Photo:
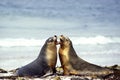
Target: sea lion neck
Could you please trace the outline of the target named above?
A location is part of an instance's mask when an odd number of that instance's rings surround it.
[[[46,51],[47,44],[45,43],[41,49],[39,53],[38,58],[40,58],[46,55],[45,53]]]
[[[78,57],[75,50],[74,49],[72,44],[71,43],[69,50],[69,55],[71,55],[73,57]]]
[[[64,44],[60,44],[60,48],[64,50],[66,47],[65,48]]]

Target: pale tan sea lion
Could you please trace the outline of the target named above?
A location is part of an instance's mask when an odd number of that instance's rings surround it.
[[[99,66],[88,62],[80,58],[75,51],[73,47],[72,41],[67,37],[66,37],[62,35],[60,37],[60,43],[59,54],[61,65],[64,71],[64,75],[85,75],[83,74],[92,75],[101,75],[106,74],[104,75],[111,73],[112,71],[106,68],[102,67]]]

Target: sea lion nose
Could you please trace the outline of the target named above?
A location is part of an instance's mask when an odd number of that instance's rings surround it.
[[[58,36],[54,35],[54,40],[56,45],[58,45],[57,37]]]
[[[55,35],[53,36],[57,38],[57,36]]]
[[[63,35],[59,35],[62,37],[63,37]]]
[[[58,41],[59,44],[61,44],[63,40],[62,41],[63,35],[60,35]]]
[[[55,34],[54,36],[54,40],[57,40],[57,36]]]

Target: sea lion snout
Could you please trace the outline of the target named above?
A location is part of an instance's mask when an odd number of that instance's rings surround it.
[[[64,41],[65,37],[62,35],[59,36],[59,38],[58,40],[56,35],[54,35],[53,40],[54,40],[56,45],[60,44]]]
[[[68,37],[66,36],[60,35],[59,38],[60,41],[58,42],[61,46],[61,44],[65,44],[65,43],[70,41]]]
[[[55,34],[53,38],[55,41],[57,40],[57,36]]]
[[[58,45],[59,44],[57,40],[57,36],[55,34],[53,38],[53,39],[56,45]]]
[[[59,42],[57,43],[62,44],[64,41],[65,37],[62,35],[60,35],[59,38]]]

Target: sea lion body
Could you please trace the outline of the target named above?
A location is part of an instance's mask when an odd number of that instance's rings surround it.
[[[103,67],[97,66],[99,65],[92,64],[80,58],[76,53],[73,47],[72,42],[68,37],[64,37],[62,34],[60,37],[60,43],[59,54],[61,65],[64,71],[64,75],[83,75],[81,74],[85,75],[83,74],[93,75],[98,74],[98,75],[102,74],[106,74],[110,72],[111,72],[111,71]]]
[[[57,60],[57,50],[56,46],[57,40],[56,36],[52,37],[51,37],[47,39],[40,52],[38,57],[36,58],[38,59],[36,59],[32,62],[28,64],[27,65],[22,67],[17,71],[17,75],[20,76],[42,76],[46,74],[47,72],[52,70],[54,74],[55,72],[55,67]]]

